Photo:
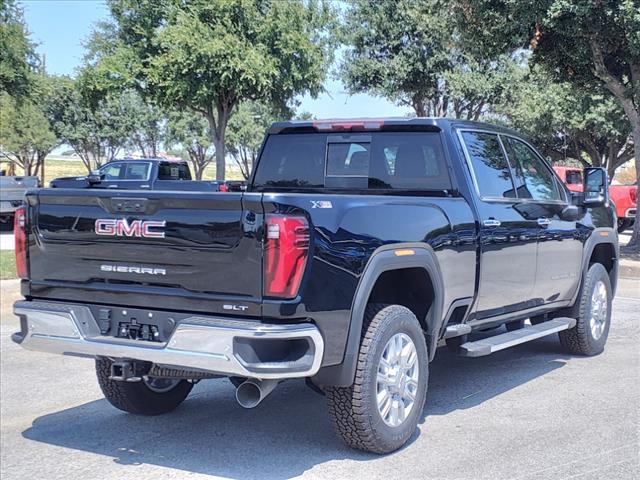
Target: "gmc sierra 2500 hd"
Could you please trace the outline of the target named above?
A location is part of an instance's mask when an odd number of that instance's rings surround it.
[[[302,378],[325,393],[336,432],[351,446],[371,452],[390,452],[402,446],[415,430],[423,411],[430,363],[441,339],[463,356],[477,357],[557,332],[563,348],[573,354],[600,354],[607,340],[618,269],[617,217],[608,203],[606,171],[586,168],[583,193],[570,193],[536,149],[515,132],[485,124],[443,119],[418,118],[275,123],[269,130],[246,192],[117,191],[77,189],[31,190],[16,217],[16,256],[25,300],[14,304],[22,326],[12,339],[27,349],[95,358],[98,381],[107,399],[116,407],[135,414],[160,414],[178,407],[198,380],[230,376],[240,405],[253,408],[283,379]]]

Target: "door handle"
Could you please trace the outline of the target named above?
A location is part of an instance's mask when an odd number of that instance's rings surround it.
[[[494,228],[497,227],[501,226],[501,222],[499,220],[493,219],[487,219],[482,222],[482,223],[484,227]]]
[[[537,221],[538,225],[542,227],[547,227],[550,225],[551,221],[550,219],[542,217],[544,218],[539,218]]]
[[[109,185],[108,188],[118,188],[118,185]]]

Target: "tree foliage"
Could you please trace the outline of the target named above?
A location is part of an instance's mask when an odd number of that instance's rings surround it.
[[[166,107],[190,108],[202,114],[207,121],[216,151],[216,176],[220,180],[225,178],[225,138],[228,122],[238,105],[246,100],[260,100],[283,104],[303,93],[319,94],[332,54],[329,30],[332,14],[327,4],[314,1],[240,0],[208,2],[168,0],[111,0],[109,4],[118,41],[94,49],[89,62],[95,74],[94,85],[98,88],[127,81],[146,92]]]
[[[471,45],[461,41],[455,27],[453,12],[448,3],[441,0],[383,0],[376,2],[355,0],[347,11],[343,34],[347,47],[340,68],[342,78],[351,93],[367,92],[387,98],[399,104],[411,107],[418,116],[448,116],[478,120],[492,102],[497,102],[509,96],[517,69],[517,62],[508,55],[491,58],[484,56]]]
[[[42,173],[45,158],[58,143],[57,138],[51,130],[49,123],[38,104],[30,100],[24,99],[19,101],[5,92],[0,92],[0,156],[13,163],[24,170],[24,174],[28,176],[33,175],[37,176]]]
[[[176,146],[186,152],[188,158],[194,171],[196,180],[201,180],[205,169],[215,158],[215,151],[212,146],[207,123],[203,116],[197,113],[190,111],[175,111],[168,114],[166,145],[171,146]]]
[[[614,98],[630,122],[635,151],[636,170],[640,171],[640,1],[634,0],[458,0],[459,25],[468,41],[476,44],[492,55],[511,53],[514,49],[530,47],[533,62],[544,66],[560,80],[568,82],[574,87],[592,89],[594,85],[606,89]],[[635,222],[632,242],[640,249],[640,222]]]
[[[12,0],[1,0],[0,6],[0,93],[5,93],[19,99],[29,96],[34,84],[34,71],[39,64],[33,44],[29,38],[21,8]]]
[[[239,106],[236,112],[230,121],[227,142],[229,151],[239,167],[244,178],[248,179],[256,162],[257,156],[266,132],[270,125],[274,122],[286,118],[290,118],[290,114],[276,114],[271,107],[257,102],[245,102]]]
[[[495,112],[505,117],[509,126],[528,135],[545,154],[556,161],[571,158],[578,160],[585,166],[601,166],[607,168],[611,179],[617,167],[633,158],[633,148],[631,138],[631,126],[623,111],[609,92],[596,86],[592,89],[578,88],[566,82],[558,82],[542,68],[537,66],[526,71],[511,101],[495,106]]]
[[[145,101],[135,90],[127,90],[120,95],[119,99],[121,107],[121,113],[124,118],[124,132],[128,137],[128,141],[126,147],[139,151],[143,157],[154,158],[158,156],[161,144],[166,140],[166,116],[163,109],[149,100]]]
[[[85,97],[75,81],[67,77],[57,77],[52,80],[54,92],[50,103],[45,110],[54,131],[61,140],[70,145],[82,160],[88,172],[99,167],[105,162],[113,160],[126,146],[131,136],[131,120],[126,97],[120,96],[115,97],[111,96],[99,101],[94,105]]]

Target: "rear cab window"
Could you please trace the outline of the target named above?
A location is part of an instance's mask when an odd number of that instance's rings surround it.
[[[291,133],[270,135],[267,139],[254,176],[253,186],[255,190],[276,189],[291,190],[309,188],[325,188],[333,190],[367,190],[373,193],[377,190],[420,191],[451,190],[451,183],[441,141],[441,134],[436,132],[363,132],[359,133]]]
[[[582,172],[578,170],[570,170],[566,171],[566,182],[567,184],[578,185],[582,185],[583,181],[582,176]]]
[[[188,165],[184,163],[174,162],[160,162],[158,166],[158,180],[191,180],[191,176],[190,171]]]

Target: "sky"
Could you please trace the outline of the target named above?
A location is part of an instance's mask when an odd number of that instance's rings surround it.
[[[93,25],[98,21],[108,19],[109,13],[105,2],[97,0],[27,0],[20,3],[24,8],[25,19],[32,38],[38,45],[38,52],[45,55],[48,73],[59,75],[74,75],[75,70],[81,63],[84,51],[82,44],[88,39]],[[392,103],[383,99],[363,94],[349,96],[339,81],[330,79],[324,84],[327,92],[316,99],[306,96],[302,98],[298,111],[307,111],[317,118],[378,117],[403,116],[409,113],[409,109],[396,106]]]

